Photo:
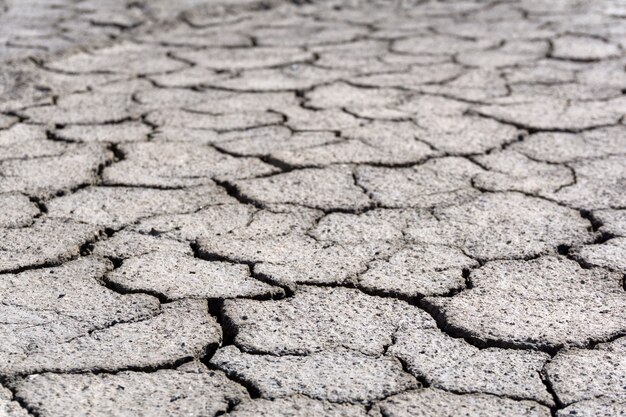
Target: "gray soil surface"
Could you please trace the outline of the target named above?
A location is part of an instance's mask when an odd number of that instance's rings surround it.
[[[568,1],[214,0],[0,0],[0,417],[135,417],[290,416],[295,417],[512,416],[561,417],[626,416],[626,5],[611,1]]]

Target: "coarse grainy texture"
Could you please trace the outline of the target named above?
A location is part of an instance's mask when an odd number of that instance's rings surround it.
[[[362,417],[446,416],[626,417],[626,6],[614,1],[258,0],[0,0],[0,417],[215,417],[219,416]]]

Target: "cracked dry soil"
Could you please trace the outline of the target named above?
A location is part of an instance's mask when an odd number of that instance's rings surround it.
[[[0,417],[196,416],[397,417],[405,416],[626,416],[626,5],[611,1],[427,1],[139,0],[0,0],[0,369]]]

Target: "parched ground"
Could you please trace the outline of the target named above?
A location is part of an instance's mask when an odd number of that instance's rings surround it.
[[[236,416],[387,417],[410,416],[626,416],[626,37],[626,5],[613,1],[416,1],[0,0],[0,416]]]

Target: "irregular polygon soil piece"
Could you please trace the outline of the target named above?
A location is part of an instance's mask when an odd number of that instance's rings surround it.
[[[174,72],[148,76],[150,77],[148,78],[157,86],[165,88],[186,88],[202,86],[203,87],[217,80],[218,81],[222,79],[223,75],[219,74],[213,70],[198,66],[193,67],[188,67]]]
[[[97,78],[88,85],[80,90],[78,91],[89,90],[89,87],[98,93],[111,94],[118,94],[122,96],[126,96],[127,100],[130,104],[129,108],[135,110],[142,111],[146,110],[144,108],[134,105],[139,103],[135,100],[135,92],[154,88],[152,83],[145,78],[141,77],[136,78],[118,77],[110,77],[108,82],[100,82],[96,83]],[[71,81],[78,81],[82,79],[90,80],[94,77],[92,73],[90,76],[85,75],[76,79],[76,76],[70,77],[67,82],[71,85]],[[136,113],[135,115],[139,118],[140,114]],[[124,123],[127,121],[125,120],[119,123]]]
[[[149,373],[127,371],[114,374],[59,374],[47,373],[29,376],[17,381],[13,384],[19,396],[40,415],[66,417],[85,415],[96,417],[112,416],[121,417],[132,416],[181,417],[214,415],[219,412],[225,412],[230,404],[246,399],[248,395],[244,388],[229,380],[221,371],[210,371],[204,367],[197,370],[183,368],[167,369]]]
[[[419,129],[415,132],[417,138],[428,143],[435,148],[441,151],[459,155],[482,153],[488,150],[516,140],[519,132],[516,128],[493,120],[474,116],[455,116],[433,115],[429,113],[418,113],[415,119]]]
[[[556,416],[559,417],[569,417],[573,416],[578,417],[607,417],[622,416],[626,415],[626,401],[613,400],[609,399],[592,399],[590,400],[580,401],[557,411]]]
[[[535,160],[541,160],[554,163],[571,162],[578,160],[596,158],[626,153],[626,127],[622,126],[600,128],[576,134],[553,132],[542,132],[531,135],[520,142],[514,144],[508,149],[515,150],[528,156]]]
[[[459,393],[486,393],[518,399],[529,399],[551,406],[553,402],[538,373],[549,358],[547,354],[540,352],[492,348],[480,350],[462,339],[450,337],[436,328],[407,326],[399,329],[394,338],[395,343],[388,349],[388,353],[402,360],[409,372],[424,379],[432,386]]]
[[[323,216],[307,231],[308,235],[320,241],[333,242],[343,244],[349,244],[375,242],[388,242],[401,241],[403,237],[403,230],[411,223],[434,221],[434,217],[427,210],[413,209],[400,210],[390,209],[373,209],[360,214],[342,213],[331,213]]]
[[[232,417],[272,417],[278,415],[286,415],[296,417],[316,417],[320,416],[331,417],[366,417],[367,414],[363,406],[350,404],[336,404],[326,401],[315,400],[302,395],[295,395],[284,398],[278,398],[273,400],[261,399],[257,399],[249,401],[245,401],[235,406],[231,412],[224,415]]]
[[[520,153],[508,151],[502,151],[476,157],[476,161],[489,170],[478,174],[474,179],[474,183],[478,188],[496,191],[514,190],[530,194],[534,194],[555,192],[566,186],[573,184],[576,180],[572,169],[566,166],[546,163],[532,160]]]
[[[615,57],[620,54],[620,50],[618,46],[597,38],[589,36],[564,35],[558,37],[552,41],[553,45],[553,50],[551,55],[553,58],[578,61],[587,61],[600,60]]]
[[[555,85],[575,82],[577,77],[570,63],[566,62],[549,60],[544,60],[523,66],[506,68],[503,72],[511,84],[544,85]]]
[[[385,260],[375,260],[369,264],[368,270],[358,277],[358,286],[368,291],[374,291],[395,296],[414,298],[425,296],[444,295],[465,288],[465,270],[478,266],[478,262],[468,257],[458,248],[434,245],[409,245],[404,247]]]
[[[33,220],[40,212],[36,204],[30,201],[29,198],[21,194],[13,193],[11,194],[0,194],[0,206],[2,209],[0,212],[0,228],[11,228],[28,226],[32,224]]]
[[[297,98],[294,93],[290,92],[229,92],[227,95],[218,97],[215,99],[209,99],[205,98],[192,104],[185,106],[185,109],[194,112],[216,114],[239,114],[253,113],[264,114],[265,119],[271,119],[267,112],[276,120],[282,121],[282,114],[285,109],[299,108],[299,103]],[[219,93],[225,93],[220,90],[214,90]],[[205,94],[208,91],[213,93],[213,90],[205,90]],[[278,117],[277,111],[281,113],[281,117]]]
[[[94,226],[62,220],[42,219],[34,222],[32,226],[27,228],[0,229],[0,272],[5,272],[22,268],[61,263],[79,255],[81,248],[85,243],[93,241],[98,237],[99,230]]]
[[[460,247],[468,255],[486,260],[493,259],[528,258],[542,253],[553,252],[558,245],[572,246],[592,241],[592,235],[588,230],[590,223],[581,217],[579,212],[541,199],[526,196],[516,193],[488,193],[461,205],[435,209],[435,215],[438,221],[417,222],[408,226],[404,233],[408,239],[421,243],[446,244]]]
[[[380,411],[382,415],[390,417],[400,417],[404,416],[425,417],[435,416],[444,417],[470,416],[483,417],[499,416],[522,417],[550,417],[550,409],[530,401],[519,401],[486,394],[460,394],[452,393],[433,388],[427,388],[394,395],[376,404],[373,410]]]
[[[174,187],[183,187],[206,184],[212,178],[220,177],[237,178],[244,178],[257,175],[270,174],[277,169],[253,158],[236,158],[221,153],[207,146],[198,145],[191,143],[163,143],[151,142],[147,143],[126,144],[120,147],[127,158],[104,169],[103,175],[105,182],[111,184]]]
[[[324,145],[295,150],[275,152],[272,157],[291,166],[307,167],[314,166],[323,166],[342,163],[401,164],[421,162],[427,155],[434,153],[428,146],[414,140],[409,144],[398,143],[399,147],[371,145],[358,140],[349,140]]]
[[[525,64],[532,64],[537,60],[545,56],[549,48],[547,42],[540,40],[534,41],[514,41],[508,42],[501,47],[494,49],[462,52],[455,58],[458,62],[465,65],[483,68],[491,68],[517,66],[521,66]]]
[[[139,222],[133,229],[138,231],[180,240],[195,241],[199,240],[223,242],[226,249],[232,240],[239,241],[249,240],[252,246],[262,244],[264,239],[297,233],[301,234],[313,226],[314,221],[322,214],[318,211],[295,206],[275,205],[270,205],[269,210],[260,210],[250,205],[237,204],[209,207],[190,214],[156,216]]]
[[[598,101],[616,98],[620,95],[613,86],[586,85],[573,82],[553,85],[542,85],[536,84],[532,85],[524,84],[519,84],[511,86],[511,97],[515,97],[517,102],[522,102],[531,101],[535,98],[540,100],[547,99],[563,99],[575,102],[581,102],[593,100]]]
[[[337,137],[331,132],[304,132],[292,133],[288,128],[281,126],[269,126],[237,132],[228,132],[220,135],[224,141],[217,144],[215,146],[228,152],[248,156],[259,156],[268,155],[275,152],[288,151],[316,146],[337,141]]]
[[[136,292],[157,293],[171,300],[187,298],[202,298],[217,299],[241,297],[261,297],[270,298],[277,295],[284,295],[282,290],[251,278],[249,267],[245,265],[240,265],[223,262],[209,262],[181,254],[170,254],[163,252],[155,252],[126,260],[121,267],[107,275],[106,280],[126,292]]]
[[[55,104],[27,108],[19,113],[31,122],[45,125],[56,124],[85,124],[90,125],[120,122],[140,114],[140,107],[132,101],[131,95],[126,92],[85,92],[61,96]]]
[[[60,155],[74,148],[67,144],[63,143],[50,141],[46,139],[46,131],[44,126],[23,124],[19,123],[12,126],[4,130],[0,130],[0,160],[19,159],[32,159],[42,157]]]
[[[410,54],[451,54],[456,54],[461,52],[487,49],[496,44],[495,40],[483,39],[476,40],[472,39],[460,39],[455,37],[443,35],[431,35],[427,36],[419,35],[418,36],[406,38],[395,42],[393,46],[393,50]]]
[[[223,312],[229,323],[236,331],[234,342],[237,346],[245,351],[279,355],[288,354],[309,354],[325,350],[348,349],[371,355],[381,355],[386,347],[392,343],[394,333],[398,327],[405,326],[435,327],[433,321],[426,313],[401,301],[384,298],[368,296],[355,289],[335,288],[299,287],[294,296],[278,301],[230,300],[225,302]]]
[[[572,254],[578,260],[589,266],[599,267],[603,267],[610,270],[626,272],[626,238],[619,237],[611,239],[604,243],[599,245],[588,245],[575,249]]]
[[[7,319],[0,326],[0,353],[5,359],[12,354],[28,356],[39,349],[45,349],[56,343],[62,343],[74,338],[87,335],[91,331],[108,327],[115,323],[145,319],[157,314],[159,309],[158,299],[142,294],[121,295],[104,287],[99,280],[112,268],[109,263],[92,258],[82,258],[59,267],[38,269],[15,274],[4,275],[0,283],[0,288],[3,295],[1,315]],[[9,362],[6,366],[9,368],[13,365]]]
[[[346,50],[340,51],[333,51],[323,52],[316,61],[316,65],[327,68],[334,68],[349,69],[359,74],[370,74],[380,72],[406,70],[410,69],[406,62],[394,62],[390,63],[386,59],[369,55],[357,49],[364,44],[354,44],[355,48],[352,52]],[[436,56],[422,59],[428,63],[432,63],[432,60],[437,60]],[[420,61],[420,58],[412,57],[406,57],[408,62],[412,58],[416,61]],[[446,60],[440,58],[441,61]],[[381,109],[384,113],[385,109]]]
[[[366,123],[339,109],[328,110],[324,109],[315,111],[296,106],[290,106],[282,109],[280,113],[286,115],[286,120],[285,124],[292,129],[304,131],[311,130],[320,130],[337,131]]]
[[[413,130],[419,131],[423,131],[425,126],[436,127],[442,133],[449,129],[455,124],[459,124],[464,125],[466,130],[469,131],[469,127],[480,121],[466,115],[471,106],[466,103],[452,98],[429,95],[415,94],[398,106],[398,108],[411,113],[415,119],[408,125],[413,125]],[[465,116],[469,123],[464,124],[461,116]],[[401,125],[403,123],[388,123],[389,127],[397,124]],[[459,135],[455,140],[464,140]],[[461,127],[454,130],[460,131]],[[455,120],[457,123],[450,123]],[[428,115],[430,117],[421,117]],[[440,123],[446,121],[449,123]],[[416,121],[420,122],[419,126]],[[482,125],[479,122],[478,126]]]
[[[359,273],[367,269],[367,263],[378,256],[383,256],[392,249],[391,245],[383,243],[348,245],[325,244],[308,237],[291,234],[280,236],[270,236],[256,241],[249,236],[241,238],[233,238],[227,235],[218,237],[199,239],[199,255],[209,259],[226,259],[231,261],[254,264],[253,271],[262,275],[275,282],[287,285],[297,283],[343,283],[352,281]]]
[[[516,124],[523,128],[551,130],[565,130],[575,132],[584,129],[617,124],[626,110],[626,98],[621,97],[608,100],[577,102],[570,102],[559,98],[536,100],[532,102],[510,103],[503,105],[478,106],[477,111],[486,116],[508,123]]]
[[[546,367],[546,372],[558,399],[566,405],[585,400],[596,399],[616,400],[622,402],[626,401],[626,392],[624,388],[626,384],[626,338],[623,337],[612,342],[598,345],[595,349],[588,350],[582,349],[572,349],[558,353]]]
[[[53,69],[78,73],[100,72],[104,71],[136,75],[161,73],[183,68],[187,65],[166,56],[167,50],[159,46],[126,42],[110,46],[90,52],[82,52],[64,56],[48,62],[46,66]]]
[[[215,237],[219,239],[223,235],[227,234],[238,228],[246,226],[251,220],[256,209],[250,205],[236,204],[227,204],[208,207],[192,213],[180,214],[168,214],[157,216],[142,220],[136,225],[131,228],[136,231],[161,236],[172,239],[192,241],[203,238],[208,239]]]
[[[99,125],[71,125],[54,131],[55,135],[64,140],[76,142],[97,142],[120,143],[128,142],[143,141],[147,139],[148,135],[152,131],[150,127],[143,123],[137,122],[124,122],[126,123]]]
[[[356,353],[336,353],[328,352],[313,354],[309,356],[285,356],[253,355],[242,353],[232,345],[218,350],[211,360],[211,364],[223,370],[231,377],[245,380],[259,391],[262,397],[270,399],[296,394],[302,394],[315,399],[336,402],[367,403],[412,388],[416,388],[420,385],[413,377],[403,371],[400,363],[395,359],[384,357],[377,358]]]
[[[161,305],[161,314],[141,321],[115,324],[107,328],[94,331],[86,335],[71,339],[63,343],[44,345],[27,353],[0,353],[0,370],[5,374],[21,374],[40,373],[48,371],[59,372],[94,371],[100,370],[111,371],[130,369],[153,369],[159,367],[170,366],[185,359],[204,356],[208,347],[217,345],[221,340],[221,329],[213,317],[209,315],[206,301],[194,300],[184,300]]]
[[[161,127],[152,134],[152,139],[156,142],[191,142],[202,145],[213,144],[219,141],[219,135],[216,131],[203,129],[191,129],[183,127]]]
[[[441,154],[429,145],[419,140],[418,128],[413,124],[409,122],[395,122],[375,121],[367,125],[346,129],[342,131],[342,136],[351,139],[357,140],[372,148],[379,154],[378,158],[371,161],[392,164],[392,163],[403,164],[411,162],[417,162],[431,156]]]
[[[594,217],[602,224],[599,229],[600,232],[608,233],[617,236],[626,237],[626,210],[599,210],[593,212]]]
[[[460,69],[455,76],[447,78],[444,83],[427,84],[419,86],[419,90],[423,92],[437,95],[441,95],[459,100],[484,102],[491,101],[498,98],[510,96],[510,89],[502,73],[498,69],[490,68]]]
[[[247,70],[236,76],[224,77],[205,83],[213,87],[230,89],[235,90],[268,92],[273,91],[284,91],[308,89],[320,84],[325,84],[342,78],[350,74],[347,70],[324,69],[304,64],[293,64],[285,67],[266,69],[261,69]]]
[[[147,189],[128,187],[91,187],[82,189],[72,194],[52,200],[47,204],[49,217],[68,218],[76,221],[115,228],[119,228],[135,222],[140,219],[157,215],[173,213],[193,212],[207,205],[227,204],[237,202],[227,195],[223,189],[210,183],[204,186],[178,190],[169,190]]]
[[[82,185],[95,183],[98,179],[97,172],[113,155],[103,147],[98,145],[86,145],[69,148],[63,155],[31,159],[19,159],[0,162],[0,192],[20,192],[32,195],[48,195]],[[73,175],[68,175],[69,171]]]
[[[180,47],[184,46],[201,47],[242,47],[253,46],[250,38],[244,34],[228,31],[223,28],[216,29],[214,28],[198,29],[198,28],[191,29],[183,25],[166,30],[160,31],[157,33],[154,32],[137,37],[143,42],[158,43],[162,45]]]
[[[460,363],[440,369],[437,375],[432,376],[433,386],[454,392],[469,393],[478,392],[489,393],[519,400],[532,400],[548,406],[553,406],[554,402],[552,396],[547,390],[539,375],[549,356],[540,352],[502,349],[493,348],[479,351]]]
[[[279,48],[261,47],[246,47],[244,48],[216,48],[175,52],[176,56],[211,69],[232,71],[237,70],[278,66],[311,60],[314,55],[299,48],[287,48],[283,47]]]
[[[325,210],[341,209],[348,210],[359,210],[368,206],[370,201],[361,188],[355,185],[353,175],[349,167],[340,166],[322,169],[304,169],[257,179],[244,180],[234,182],[239,191],[245,196],[250,199],[263,204],[293,204]]]
[[[290,46],[306,46],[310,45],[340,43],[347,42],[367,33],[365,28],[353,25],[344,24],[339,22],[325,23],[308,20],[287,26],[267,26],[256,29],[254,33],[257,38],[260,45],[274,45],[283,48]]]
[[[483,343],[495,343],[518,347],[540,349],[554,349],[564,346],[585,346],[595,340],[603,340],[626,331],[626,301],[620,275],[600,269],[582,269],[578,263],[561,257],[550,256],[528,261],[494,261],[473,272],[470,277],[472,288],[452,298],[429,298],[428,302],[436,307],[448,325]]]
[[[178,120],[167,116],[162,110],[170,108],[175,109],[183,109],[192,113],[188,118],[195,114],[196,118],[201,119],[204,113],[211,115],[230,115],[233,121],[237,114],[260,115],[266,112],[277,111],[291,107],[298,107],[298,102],[294,93],[290,92],[232,92],[216,89],[204,89],[200,91],[185,89],[164,89],[144,90],[136,95],[138,101],[155,110],[161,110],[158,114],[163,120],[173,122]],[[181,116],[185,113],[173,112]]]
[[[182,17],[195,29],[199,29],[209,28],[213,29],[217,26],[221,30],[225,29],[225,25],[237,27],[237,24],[243,22],[248,29],[250,25],[250,19],[262,19],[268,17],[268,11],[261,10],[253,4],[248,3],[232,4],[226,6],[219,3],[203,3],[189,10],[183,10]],[[166,7],[164,11],[169,11]]]
[[[341,284],[354,282],[360,273],[366,270],[369,263],[376,258],[388,255],[394,249],[393,245],[385,244],[365,244],[348,247],[340,246],[316,245],[312,247],[305,244],[298,260],[295,255],[289,255],[285,261],[269,262],[260,262],[254,266],[253,271],[266,277],[272,281],[286,285],[299,284],[317,284],[334,283]],[[270,244],[280,244],[278,239]]]
[[[231,97],[233,93],[212,89],[208,89],[200,91],[180,88],[153,88],[143,89],[134,94],[135,100],[143,105],[148,109],[158,110],[173,109],[186,109],[207,101],[214,103],[223,99]],[[213,113],[224,113],[224,111],[214,111]],[[240,109],[242,111],[255,109]],[[206,113],[212,113],[208,109]]]
[[[626,207],[626,194],[624,190],[626,183],[626,156],[613,156],[602,159],[590,160],[571,163],[571,167],[576,173],[576,183],[553,192],[544,194],[549,197],[573,207],[583,208],[589,210],[607,208],[617,208]]]
[[[349,80],[352,84],[359,86],[374,88],[407,88],[417,90],[421,90],[423,85],[430,84],[438,84],[458,77],[464,71],[458,64],[447,63],[434,66],[415,66],[406,71],[367,75],[354,77]]]
[[[414,207],[427,208],[436,206],[457,204],[468,201],[478,196],[480,192],[471,186],[471,178],[483,170],[466,159],[451,157],[431,160],[423,164],[408,168],[360,167],[357,171],[357,178],[358,184],[365,188],[373,200],[386,207],[403,208]]]
[[[320,108],[338,108],[355,107],[359,108],[364,107],[379,107],[387,106],[391,107],[402,102],[402,98],[406,98],[409,94],[399,90],[391,89],[369,89],[357,87],[343,82],[339,82],[329,85],[321,86],[306,94],[307,104],[313,107]]]
[[[193,129],[214,129],[218,131],[234,130],[281,123],[284,119],[281,115],[269,112],[253,112],[222,114],[210,114],[179,110],[168,109],[166,110],[157,110],[149,114],[146,119],[150,123],[160,127],[183,127]]]
[[[618,89],[620,89],[624,84],[626,77],[622,70],[623,65],[620,59],[603,60],[593,63],[586,63],[583,65],[578,64],[578,68],[582,70],[576,74],[576,79],[580,82],[587,85],[609,86]],[[568,62],[566,63],[572,66],[572,63]]]
[[[193,252],[189,244],[159,236],[154,236],[135,232],[127,230],[122,230],[114,234],[111,238],[96,242],[92,251],[94,255],[117,260],[121,260],[154,252],[163,252],[171,254],[178,253],[192,256]]]

